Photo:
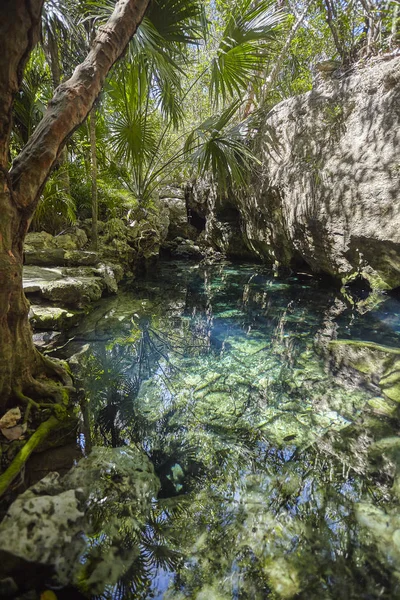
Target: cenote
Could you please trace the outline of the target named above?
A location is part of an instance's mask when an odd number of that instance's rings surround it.
[[[116,297],[101,302],[60,351],[70,357],[84,392],[82,424],[77,442],[86,455],[90,447],[115,448],[107,470],[101,475],[111,487],[103,498],[100,484],[93,487],[90,498],[91,524],[75,568],[75,582],[65,598],[80,592],[87,598],[230,599],[391,599],[400,597],[400,518],[397,511],[400,486],[396,469],[400,458],[398,404],[390,399],[373,376],[368,379],[368,367],[384,355],[381,345],[397,354],[400,332],[400,303],[387,295],[367,296],[359,302],[305,274],[279,279],[261,265],[224,263],[207,266],[166,261],[158,266],[156,273],[125,287]],[[129,510],[134,497],[125,465],[118,467],[133,447],[146,454],[150,467],[138,468],[145,486],[147,477],[154,478],[152,467],[160,482],[147,511]]]

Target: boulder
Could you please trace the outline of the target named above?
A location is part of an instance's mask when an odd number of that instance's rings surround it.
[[[31,232],[26,235],[25,240],[25,251],[30,251],[43,250],[47,249],[54,248],[54,239],[52,235],[46,232],[42,231],[43,232]]]
[[[98,266],[96,271],[102,278],[106,286],[107,291],[110,293],[118,293],[118,282],[121,278],[117,279],[122,269],[121,267],[117,270],[110,265],[102,264]]]
[[[87,244],[88,240],[86,233],[83,229],[75,228],[72,231],[54,236],[46,232],[31,232],[26,235],[25,242],[25,251],[28,252],[55,249],[73,250],[82,249]]]
[[[371,543],[371,538],[377,550],[378,555],[387,565],[391,572],[392,570],[396,577],[400,578],[400,517],[397,510],[385,510],[367,502],[360,502],[356,507],[355,516],[364,533],[364,538],[367,543]]]
[[[57,249],[51,248],[47,250],[42,250],[33,249],[32,247],[25,245],[24,252],[24,264],[31,266],[39,266],[50,267],[57,266],[65,264],[65,251],[62,249]]]
[[[183,194],[183,197],[172,197],[164,198],[165,211],[168,213],[169,223],[167,239],[171,240],[179,236],[194,240],[198,234],[198,231],[189,222],[185,198]]]
[[[18,497],[10,507],[0,526],[0,579],[12,576],[21,571],[47,570],[54,586],[72,585],[83,588],[88,595],[103,594],[107,586],[113,586],[139,555],[140,533],[145,524],[153,499],[161,488],[148,457],[135,447],[118,448],[95,448],[87,458],[83,459],[62,479],[57,473],[51,473]]]
[[[204,251],[197,245],[191,240],[178,237],[173,240],[163,244],[163,249],[167,254],[173,258],[182,259],[199,260],[203,259],[206,255]]]
[[[357,340],[333,340],[329,342],[328,346],[332,359],[332,363],[337,370],[343,367],[352,370],[361,375],[362,379],[374,387],[378,387],[385,398],[389,401],[400,403],[400,349],[395,347],[385,346],[372,342]]]
[[[26,265],[35,266],[81,266],[95,266],[99,261],[99,255],[95,252],[76,250],[67,250],[60,248],[44,250],[30,250],[29,248],[25,248],[24,256]]]
[[[69,276],[65,277],[62,268],[54,268],[32,267],[28,266],[24,268],[24,277],[23,282],[24,292],[28,295],[33,294],[42,298],[61,305],[62,306],[83,308],[91,302],[99,300],[106,288],[106,283],[104,279],[98,275],[94,276],[79,276],[75,277]]]
[[[59,235],[54,238],[54,244],[56,248],[62,248],[66,250],[78,250],[83,248],[87,244],[88,240],[86,233],[83,229],[77,229],[71,233],[63,234]]]
[[[373,289],[391,289],[400,286],[400,174],[398,152],[400,145],[400,56],[387,61],[379,60],[353,70],[351,74],[325,78],[311,92],[282,101],[270,111],[260,132],[258,143],[262,165],[250,189],[224,199],[219,205],[212,193],[208,200],[207,228],[211,239],[218,248],[228,252],[245,245],[253,255],[273,264],[296,268],[307,263],[315,273],[326,273],[345,283],[360,276],[367,280]],[[224,228],[227,223],[232,229],[232,220],[236,226],[237,236],[226,246]]]
[[[176,199],[185,200],[185,190],[183,187],[177,186],[166,186],[160,190],[159,193],[159,198],[162,199]]]
[[[40,293],[43,298],[52,302],[67,306],[83,308],[89,304],[100,299],[106,286],[104,281],[100,277],[94,278],[86,277],[80,278],[70,278],[60,279],[49,283],[41,287]]]
[[[62,331],[67,330],[76,325],[79,321],[82,315],[82,312],[67,310],[59,307],[35,305],[31,305],[30,310],[29,317],[31,324],[35,330],[54,331]]]

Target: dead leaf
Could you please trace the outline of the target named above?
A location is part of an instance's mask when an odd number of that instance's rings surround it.
[[[15,427],[1,429],[1,434],[5,437],[10,441],[12,441],[20,439],[26,431],[27,427],[27,423],[23,423],[25,424],[13,426]]]
[[[21,418],[21,413],[19,407],[15,407],[17,408],[13,408],[6,412],[4,416],[0,419],[0,429],[14,427],[18,422]]]
[[[42,592],[40,596],[40,600],[57,600],[57,596],[56,595],[53,591],[49,590],[45,590],[47,591]]]

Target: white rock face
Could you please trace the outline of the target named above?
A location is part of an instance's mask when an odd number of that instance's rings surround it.
[[[227,201],[239,209],[241,225],[247,245],[261,258],[287,265],[304,260],[314,271],[328,273],[343,280],[362,274],[376,288],[395,288],[400,284],[400,57],[387,61],[381,60],[340,79],[328,77],[309,93],[284,101],[273,108],[265,122],[261,145],[262,171],[254,180],[254,193]]]
[[[94,594],[103,594],[106,584],[114,585],[139,554],[140,533],[151,507],[152,499],[158,494],[160,483],[147,456],[135,447],[118,448],[94,448],[90,455],[82,460],[66,475],[61,479],[57,473],[51,473],[18,497],[10,507],[0,526],[0,580],[26,567],[48,568],[53,571],[54,585],[80,584],[84,579],[87,590]],[[127,539],[130,546],[123,551]]]

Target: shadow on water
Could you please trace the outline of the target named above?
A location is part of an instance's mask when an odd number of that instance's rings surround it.
[[[228,599],[392,599],[400,596],[400,543],[395,534],[390,540],[382,533],[387,515],[395,514],[398,500],[392,489],[398,455],[384,456],[370,451],[378,440],[399,434],[397,411],[388,416],[375,410],[376,390],[361,389],[344,377],[333,376],[316,350],[315,339],[330,335],[360,338],[398,346],[399,338],[399,304],[391,298],[363,316],[336,294],[311,279],[276,280],[263,267],[222,265],[204,268],[166,264],[155,278],[147,278],[111,302],[107,314],[96,320],[96,313],[78,330],[69,350],[89,343],[80,359],[80,374],[91,410],[86,416],[85,444],[110,446],[139,445],[151,460],[163,486],[145,527],[123,539],[128,548],[136,544],[140,551],[119,582],[108,586],[99,598]],[[108,517],[99,511],[98,526]]]

